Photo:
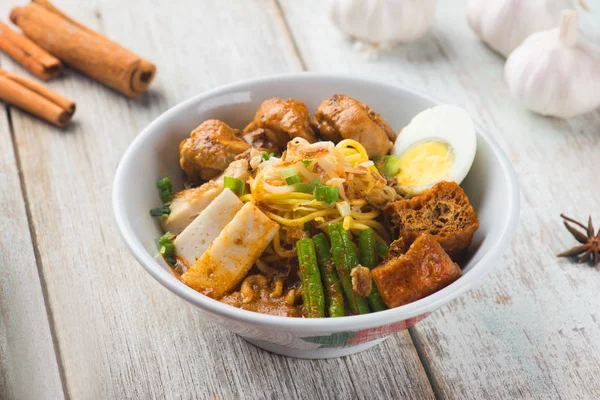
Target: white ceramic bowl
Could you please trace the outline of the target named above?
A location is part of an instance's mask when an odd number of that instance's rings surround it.
[[[287,356],[307,358],[328,358],[356,353],[379,343],[392,333],[405,329],[478,283],[497,264],[516,231],[519,213],[519,192],[513,169],[504,153],[490,135],[478,128],[477,154],[472,168],[463,185],[480,219],[480,226],[471,245],[469,258],[463,269],[463,276],[447,287],[428,297],[404,306],[372,314],[331,319],[305,319],[270,316],[234,308],[202,295],[177,280],[157,253],[156,239],[163,234],[157,221],[147,212],[159,203],[155,181],[168,174],[174,182],[175,188],[181,187],[177,145],[198,125],[208,118],[221,119],[230,125],[241,129],[250,121],[261,102],[271,97],[294,98],[304,101],[312,113],[321,100],[334,94],[347,94],[367,104],[382,115],[396,131],[402,128],[419,112],[438,103],[426,96],[403,88],[383,83],[336,75],[302,73],[297,74],[263,78],[232,84],[200,94],[168,110],[141,132],[126,151],[117,170],[113,192],[113,209],[122,237],[134,256],[153,277],[172,292],[197,308],[207,318],[238,334],[257,346]]]

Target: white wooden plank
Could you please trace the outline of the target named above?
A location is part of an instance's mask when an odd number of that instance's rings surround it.
[[[519,178],[523,195],[521,222],[517,236],[498,271],[486,279],[484,284],[435,313],[412,329],[433,381],[436,394],[442,398],[595,398],[600,396],[600,387],[596,375],[600,367],[600,317],[600,281],[597,270],[556,259],[554,254],[571,246],[574,241],[562,226],[559,216],[560,211],[584,220],[591,212],[600,226],[600,184],[597,165],[600,148],[600,111],[567,121],[562,121],[536,116],[522,109],[512,101],[503,81],[503,60],[482,45],[467,26],[463,1],[439,2],[433,30],[420,41],[396,48],[374,60],[353,50],[351,44],[327,21],[326,2],[281,0],[282,8],[302,56],[310,70],[350,72],[421,89],[431,95],[462,106],[484,123],[500,142],[513,162]]]
[[[369,355],[326,361],[293,360],[269,354],[253,347],[237,337],[206,321],[161,287],[138,266],[122,244],[113,222],[110,206],[111,183],[118,160],[137,132],[165,109],[203,90],[232,81],[262,75],[300,70],[300,65],[274,3],[266,0],[223,2],[174,0],[166,3],[156,0],[144,4],[142,14],[138,5],[114,0],[105,0],[81,5],[72,1],[56,1],[57,5],[87,25],[104,33],[157,63],[158,75],[149,92],[131,101],[69,69],[63,78],[48,85],[77,100],[78,108],[74,123],[62,132],[15,111],[14,123],[23,165],[23,173],[44,271],[66,378],[67,395],[71,398],[332,398],[348,399],[370,397],[370,392],[392,394],[396,397],[432,398],[433,394],[408,334],[401,335]],[[393,366],[382,365],[373,353],[393,361]],[[391,377],[376,372],[390,370]],[[352,384],[358,376],[362,386]],[[12,64],[10,70],[20,70]]]
[[[11,139],[6,109],[2,107],[0,118],[0,181],[2,185],[0,192],[0,209],[2,213],[0,220],[0,399],[58,399],[63,398],[62,386],[49,323],[29,229],[27,215]]]

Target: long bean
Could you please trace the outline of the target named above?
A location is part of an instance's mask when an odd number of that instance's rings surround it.
[[[315,246],[312,240],[307,237],[298,241],[296,244],[297,253],[299,262],[299,266],[304,292],[303,294],[304,306],[306,310],[307,317],[312,318],[319,318],[325,316],[325,302],[323,288],[315,251]]]
[[[389,247],[386,245],[382,243],[376,242],[375,244],[375,248],[376,252],[380,259],[384,260],[389,251]]]
[[[352,269],[359,264],[357,255],[347,232],[343,227],[341,223],[328,225],[327,229],[332,245],[332,252],[339,278],[345,295],[351,310],[353,314],[362,314],[369,313],[369,307],[365,299],[353,292],[350,274]]]
[[[323,282],[326,304],[329,317],[340,317],[345,315],[344,306],[344,300],[342,290],[332,257],[328,240],[325,234],[321,233],[314,236],[312,239],[315,245],[317,260],[320,269],[321,277]]]
[[[361,231],[358,241],[360,264],[368,268],[371,270],[377,265],[377,256],[375,250],[375,237],[372,229],[366,229]],[[370,306],[373,311],[381,311],[387,309],[376,286],[373,281],[371,293],[367,297]]]

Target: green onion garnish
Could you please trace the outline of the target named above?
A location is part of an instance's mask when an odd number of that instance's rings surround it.
[[[285,167],[279,170],[280,175],[285,179],[288,185],[291,185],[303,182],[298,174],[298,173],[297,169],[293,166],[288,166],[290,167]]]
[[[387,155],[383,156],[379,156],[374,159],[374,163],[382,175],[387,178],[391,178],[395,176],[399,173],[400,169],[399,165],[399,161],[397,157],[392,155]]]
[[[275,155],[273,154],[275,153],[267,153],[266,151],[262,151],[262,159],[264,160],[268,160]]]
[[[150,215],[154,217],[162,216],[165,215],[169,215],[171,211],[170,210],[170,205],[168,204],[163,205],[163,206],[151,209],[150,211]]]
[[[298,175],[298,173],[297,169],[293,166],[289,166],[287,167],[281,168],[279,171],[280,175],[284,178],[287,178],[296,175]]]
[[[235,193],[239,195],[241,195],[245,194],[245,182],[242,181],[236,178],[226,176],[225,178],[224,176],[224,187],[230,189]]]
[[[312,160],[302,160],[301,162],[303,163],[305,167],[311,166],[310,165],[312,162]]]
[[[324,186],[319,186],[314,189],[314,199],[318,201],[323,201],[330,204],[338,200],[339,195],[339,191],[336,187]]]
[[[302,180],[299,175],[294,175],[289,177],[288,178],[287,176],[286,181],[288,185],[292,185],[297,184],[302,182]]]
[[[320,185],[320,180],[317,178],[312,181],[308,183],[300,183],[296,184],[295,189],[298,192],[306,193],[310,193],[312,194],[315,188]]]
[[[156,182],[156,186],[159,190],[159,193],[162,201],[165,202],[172,200],[172,199],[174,195],[172,183],[168,177],[163,177],[165,178],[160,179]]]
[[[160,247],[159,248],[160,253],[163,257],[170,265],[174,265],[176,263],[175,252],[175,247],[172,240],[174,235],[169,232],[167,232],[160,238],[158,242]]]
[[[377,242],[375,244],[375,249],[378,255],[383,259],[387,256],[389,249],[389,247],[383,243]]]

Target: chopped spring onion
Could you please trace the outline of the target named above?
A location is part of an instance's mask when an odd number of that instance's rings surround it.
[[[340,202],[338,202],[336,203],[336,207],[342,217],[350,216],[351,212],[350,204],[348,202],[344,201]]]
[[[297,184],[302,182],[302,180],[299,175],[292,175],[294,176],[287,177],[286,180],[287,184],[290,185]]]
[[[171,182],[169,178],[167,177],[163,177],[165,178],[160,179],[156,182],[156,186],[159,190],[159,193],[162,201],[165,202],[172,200],[174,195],[173,187]]]
[[[160,238],[158,242],[160,247],[159,248],[160,253],[163,257],[170,265],[174,265],[176,263],[175,252],[175,247],[173,243],[173,234],[167,232]]]
[[[383,259],[387,256],[389,249],[389,247],[383,243],[377,242],[375,244],[375,249],[378,255]]]
[[[400,169],[399,165],[399,161],[397,157],[392,155],[387,155],[383,156],[379,156],[374,159],[374,163],[381,174],[387,178],[391,178],[395,176],[399,173]]]
[[[227,176],[225,177],[224,178],[224,187],[230,189],[235,193],[239,195],[244,195],[245,193],[245,182],[239,179],[232,177]]]
[[[304,231],[309,232],[312,230],[312,225],[310,221],[308,221],[304,223],[303,228]]]
[[[170,209],[170,205],[168,204],[163,205],[163,206],[151,209],[150,211],[150,215],[154,217],[156,217],[165,215],[169,215],[171,211]]]
[[[302,160],[301,162],[303,163],[305,167],[307,167],[311,165],[312,161],[313,160]]]
[[[314,199],[318,201],[323,201],[330,204],[338,200],[339,194],[338,188],[334,187],[326,186],[317,186],[314,191]]]
[[[307,193],[313,193],[314,189],[318,186],[320,185],[320,180],[317,178],[308,183],[299,183],[295,186],[295,190],[298,192]]]
[[[293,176],[298,175],[298,170],[293,166],[289,166],[280,169],[279,172],[282,177],[287,179],[288,178]]]
[[[262,159],[264,160],[268,160],[275,155],[273,154],[275,153],[267,153],[266,151],[262,151]]]

